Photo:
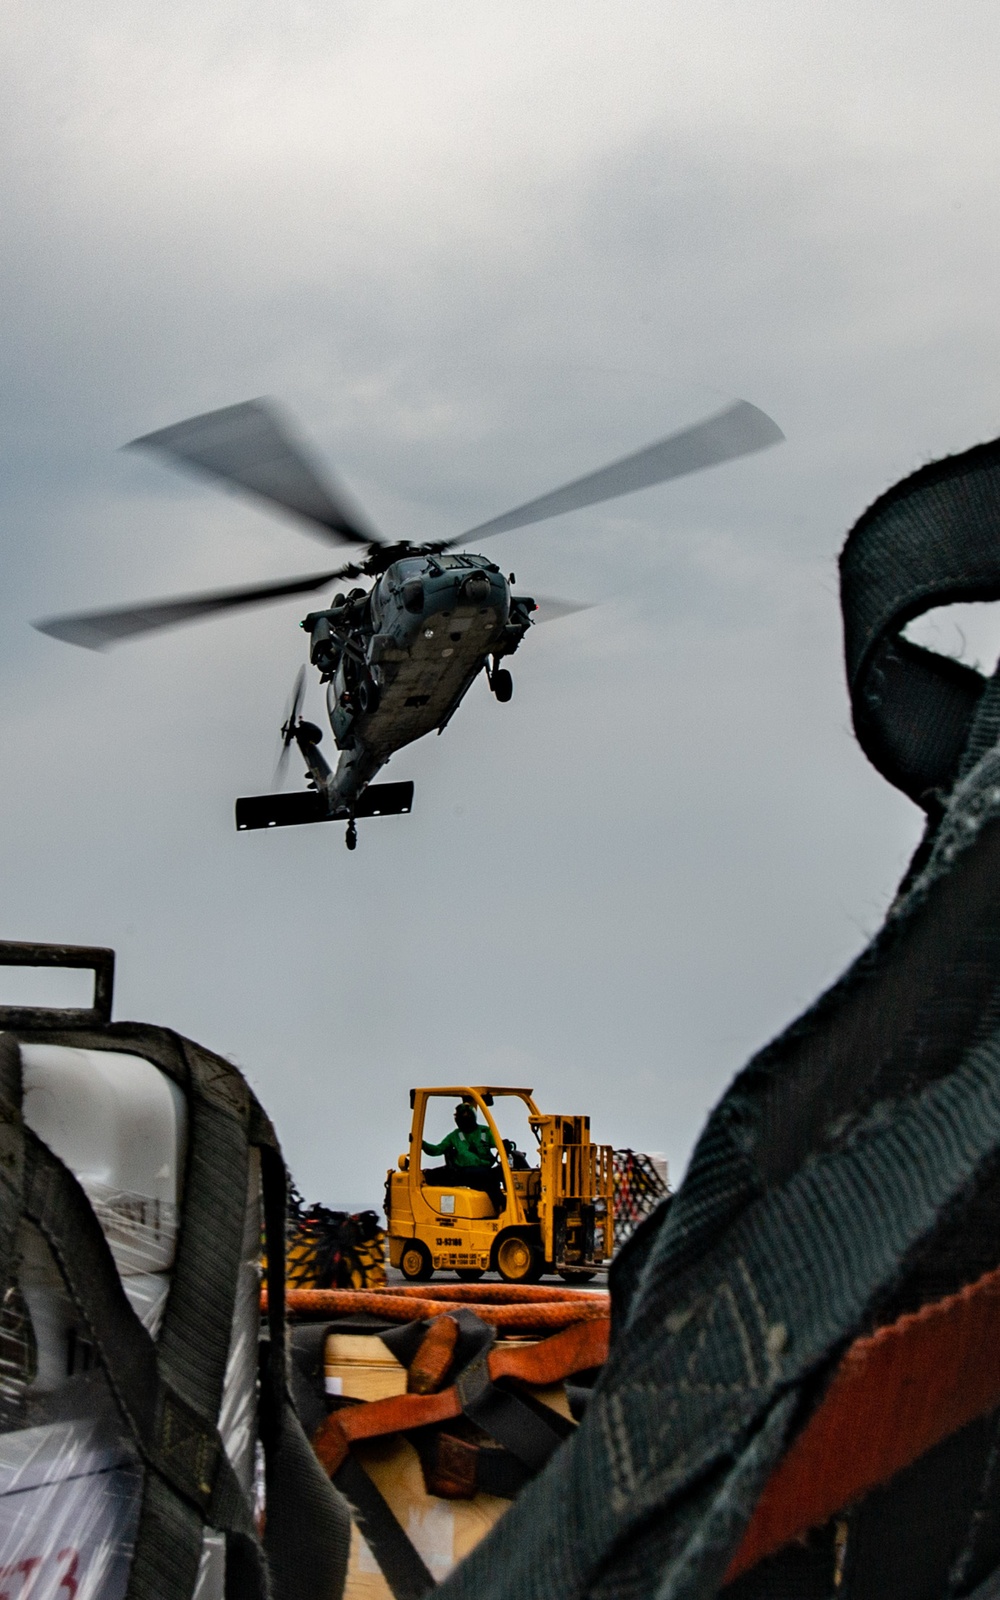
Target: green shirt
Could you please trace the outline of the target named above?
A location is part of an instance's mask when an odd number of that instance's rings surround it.
[[[489,1128],[477,1123],[466,1133],[459,1129],[450,1132],[438,1145],[423,1140],[422,1147],[424,1152],[433,1156],[445,1155],[447,1163],[456,1167],[481,1168],[491,1166],[491,1151],[496,1148],[496,1141]]]

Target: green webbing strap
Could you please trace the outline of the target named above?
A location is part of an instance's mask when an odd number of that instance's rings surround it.
[[[920,472],[877,503],[852,533],[842,563],[847,664],[858,738],[878,770],[944,820],[878,936],[838,983],[740,1074],[709,1119],[677,1195],[614,1274],[616,1338],[578,1432],[437,1592],[441,1600],[618,1600],[708,1600],[717,1594],[760,1487],[853,1338],[974,1279],[1000,1257],[1000,763],[998,698],[979,675],[909,644],[900,634],[907,621],[933,604],[1000,595],[1000,443]],[[768,1596],[834,1591],[810,1589],[787,1570],[760,1587]],[[964,1594],[990,1565],[981,1566],[933,1595]],[[845,1600],[871,1594],[845,1577]]]

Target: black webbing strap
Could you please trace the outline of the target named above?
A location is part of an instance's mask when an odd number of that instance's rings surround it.
[[[334,1477],[336,1485],[351,1506],[356,1521],[378,1564],[395,1600],[418,1600],[435,1587],[435,1581],[416,1549],[375,1484],[355,1458],[349,1453]]]
[[[541,1470],[561,1443],[576,1430],[574,1424],[545,1406],[532,1406],[528,1400],[491,1382],[487,1365],[488,1351],[483,1351],[472,1360],[457,1377],[456,1386],[464,1414],[533,1473]]]
[[[307,1436],[311,1438],[329,1413],[325,1387],[325,1347],[330,1325],[322,1323],[292,1325],[290,1332],[290,1360],[289,1381],[292,1400]]]
[[[260,1432],[265,1447],[267,1512],[264,1544],[276,1600],[339,1600],[345,1584],[350,1547],[350,1513],[346,1502],[325,1474],[309,1443],[289,1396],[289,1362],[285,1308],[285,1218],[288,1178],[275,1140],[264,1138],[270,1123],[262,1132],[260,1149],[268,1271],[268,1336],[260,1383]]]
[[[513,1501],[535,1474],[503,1446],[477,1438],[471,1439],[456,1426],[446,1425],[425,1430],[427,1438],[417,1432],[410,1436],[420,1456],[429,1492],[448,1498],[471,1498],[480,1492]]]
[[[180,1224],[168,1298],[158,1340],[143,1347],[130,1331],[124,1295],[99,1342],[108,1349],[106,1365],[113,1384],[121,1385],[123,1364],[134,1360],[148,1391],[163,1396],[153,1433],[136,1435],[148,1465],[126,1600],[189,1600],[201,1557],[205,1523],[227,1534],[227,1566],[242,1572],[247,1600],[265,1600],[269,1590],[266,1568],[246,1499],[218,1439],[217,1424],[232,1331],[248,1186],[250,1091],[234,1067],[166,1029],[123,1022],[99,1030],[32,1033],[31,1038],[78,1048],[128,1051],[151,1061],[179,1085],[188,1105],[188,1137]],[[131,1357],[115,1347],[112,1319],[121,1339],[133,1343]],[[72,1218],[76,1203],[60,1216],[61,1227],[83,1226]],[[191,1493],[199,1469],[209,1493]],[[76,1299],[86,1286],[77,1282],[70,1289]],[[68,1273],[74,1266],[68,1255],[61,1264]],[[251,1587],[246,1584],[248,1569],[255,1574]],[[141,1417],[126,1409],[134,1424]],[[164,1566],[164,1550],[173,1552]]]
[[[997,1567],[967,1598],[967,1600],[1000,1600],[1000,1567]]]
[[[449,1380],[454,1383],[464,1415],[509,1452],[532,1474],[542,1469],[560,1443],[574,1431],[574,1424],[545,1406],[493,1382],[488,1369],[488,1356],[496,1340],[496,1329],[475,1315],[471,1308],[460,1307],[446,1314],[459,1328]],[[431,1323],[425,1319],[381,1333],[382,1341],[407,1368],[411,1364]]]
[[[476,1450],[474,1473],[476,1492],[512,1500],[516,1497],[530,1480],[532,1473],[508,1451],[502,1448],[493,1449],[480,1445]]]
[[[0,1304],[13,1287],[17,1264],[17,1230],[21,1212],[23,1187],[22,1080],[20,1053],[16,1039],[7,1032],[0,1035]]]
[[[145,1465],[147,1484],[156,1483],[149,1502],[155,1511],[156,1545],[172,1551],[172,1560],[155,1571],[156,1593],[162,1600],[187,1599],[197,1574],[204,1520],[252,1546],[257,1542],[252,1516],[215,1427],[209,1425],[162,1379],[155,1345],[129,1303],[105,1236],[76,1178],[28,1128],[24,1129],[23,1215],[37,1226],[51,1249],[69,1293],[84,1321],[119,1409]]]

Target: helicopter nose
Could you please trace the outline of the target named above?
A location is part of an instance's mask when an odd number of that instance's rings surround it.
[[[472,604],[482,604],[489,598],[491,591],[491,584],[488,576],[484,571],[479,571],[466,578],[461,587],[463,595]]]

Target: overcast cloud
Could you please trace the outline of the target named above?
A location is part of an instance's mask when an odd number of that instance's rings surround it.
[[[275,1119],[299,1184],[311,1199],[374,1202],[405,1135],[411,1084],[490,1079],[532,1084],[546,1109],[590,1112],[597,1137],[668,1152],[678,1176],[704,1115],[742,1061],[829,982],[875,928],[919,832],[920,815],[869,768],[852,738],[842,669],[835,559],[848,526],[878,492],[923,461],[1000,432],[997,62],[1000,14],[980,1],[871,5],[571,0],[128,3],[9,0],[1,9],[0,475],[6,579],[0,595],[4,936],[112,944],[120,954],[117,1013],[171,1024],[240,1062]],[[515,699],[500,707],[479,683],[446,733],[397,755],[387,776],[417,783],[413,816],[362,823],[354,856],[336,826],[237,837],[232,800],[269,787],[283,705],[304,650],[300,600],[90,655],[30,631],[35,616],[316,570],[327,558],[296,524],[115,446],[191,414],[264,393],[277,396],[387,536],[446,536],[743,396],[771,413],[789,441],[765,455],[492,541],[486,548],[526,589],[605,604],[530,635],[514,661]],[[986,662],[992,624],[963,635]],[[964,637],[941,624],[942,649]]]

